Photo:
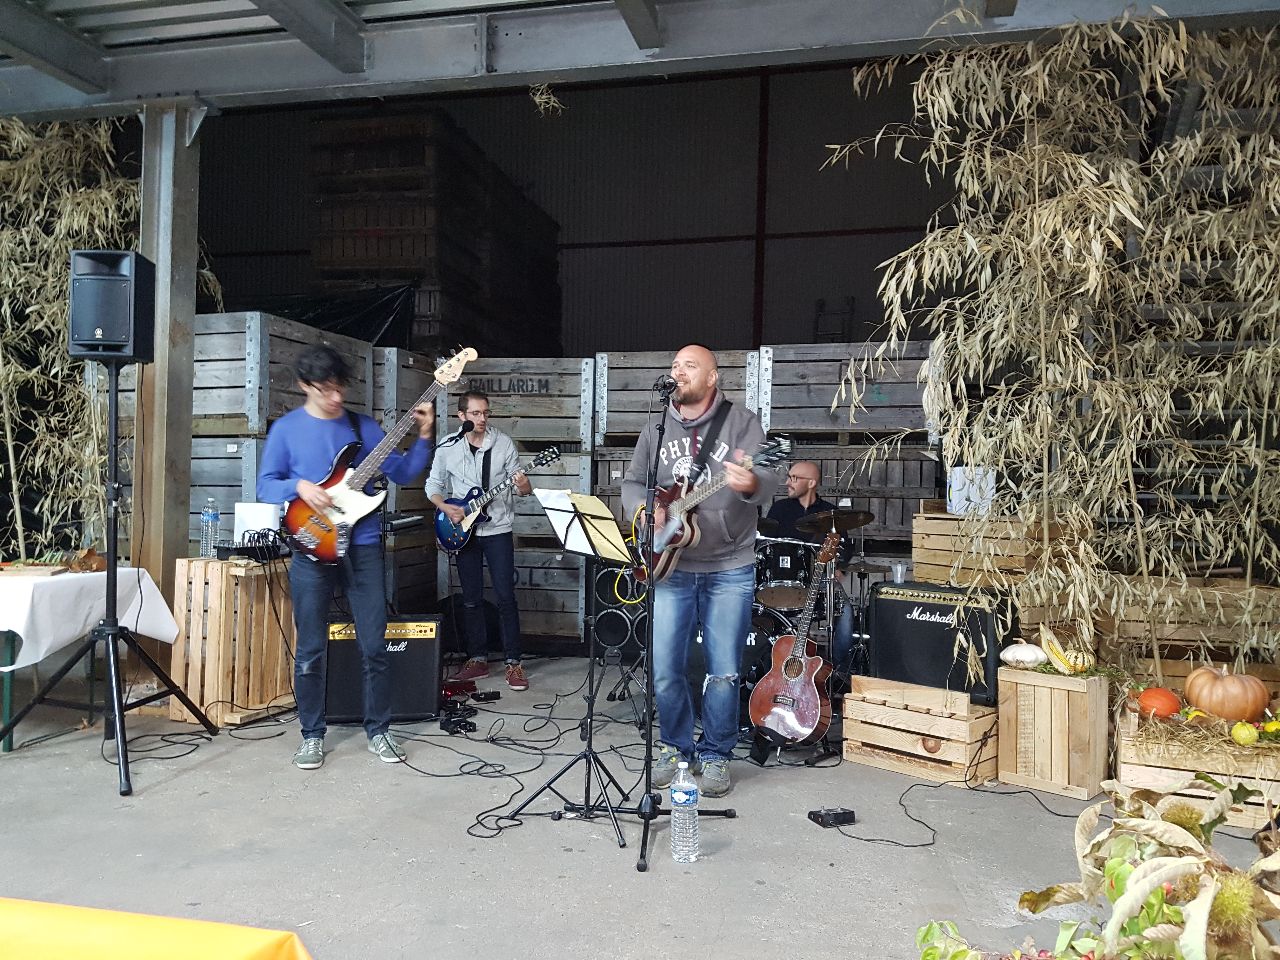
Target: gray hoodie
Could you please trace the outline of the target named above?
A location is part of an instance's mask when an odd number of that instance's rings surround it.
[[[489,489],[505,480],[521,466],[519,455],[511,438],[496,427],[488,426],[480,448],[473,447],[465,437],[457,442],[438,445],[425,486],[428,499],[438,494],[446,498],[463,499],[472,487],[484,488],[481,479],[484,451],[491,449]],[[513,488],[509,488],[486,507],[489,522],[477,524],[473,529],[477,537],[512,532],[514,519]]]
[[[759,506],[771,503],[778,483],[778,473],[770,468],[754,468],[758,483],[756,492],[748,499],[726,486],[700,504],[695,511],[702,537],[698,545],[682,552],[677,570],[692,572],[712,572],[732,569],[753,563]],[[695,437],[700,441],[725,397],[720,391],[704,415],[686,422],[670,404],[666,409],[666,430],[658,463],[658,487],[668,487],[687,472],[696,454]],[[723,462],[739,449],[750,456],[766,436],[756,414],[737,402],[733,403],[711,451],[700,483],[708,482],[723,473]],[[622,483],[622,494],[628,522],[646,498],[645,481],[656,441],[656,426],[651,421],[641,434]]]

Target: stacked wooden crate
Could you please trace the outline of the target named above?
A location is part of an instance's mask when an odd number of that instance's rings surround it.
[[[528,473],[534,488],[591,491],[592,408],[595,362],[590,359],[491,359],[482,357],[468,366],[461,381],[452,389],[440,427],[442,436],[457,428],[456,399],[461,390],[476,389],[488,395],[494,426],[512,436],[524,463],[553,445],[561,453],[558,460]],[[563,550],[536,496],[514,498],[517,593],[523,634],[534,641],[533,647],[550,652],[568,653],[581,651],[585,597],[582,557]],[[461,592],[456,570],[448,554],[438,554],[438,591],[443,598]]]
[[[560,293],[558,279],[558,224],[520,191],[442,110],[398,116],[323,118],[312,125],[311,180],[316,202],[311,262],[328,287],[412,282],[418,287],[411,349],[425,353],[449,352],[461,342],[488,356],[559,355]]]
[[[1040,544],[1020,520],[983,520],[936,512],[915,514],[912,524],[912,557],[916,580],[955,586],[986,585],[1003,576],[1013,583],[1021,580],[1036,561]],[[999,571],[1000,576],[992,577],[991,570]]]
[[[1108,738],[1109,730],[1108,680],[1103,676],[1077,677],[1006,668],[999,669],[999,780],[1086,801],[1098,793],[1109,774]]]
[[[853,676],[851,691],[844,697],[844,760],[938,782],[976,785],[996,777],[999,739],[996,709],[971,703],[968,693],[868,677]]]

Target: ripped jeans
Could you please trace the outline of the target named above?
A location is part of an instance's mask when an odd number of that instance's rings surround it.
[[[754,587],[754,566],[750,564],[730,570],[704,573],[677,570],[655,589],[653,680],[662,741],[689,759],[729,759],[738,739],[739,699],[739,670],[751,618]],[[687,669],[689,651],[700,623],[708,670],[704,688],[701,738],[694,742],[694,713]]]

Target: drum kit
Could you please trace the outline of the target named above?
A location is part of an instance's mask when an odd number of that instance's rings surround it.
[[[862,529],[875,519],[869,511],[838,509],[807,515],[795,523],[796,531],[814,541],[778,537],[778,521],[762,519],[758,522],[756,546],[756,587],[751,630],[747,639],[746,658],[751,662],[742,679],[749,688],[769,669],[772,643],[780,636],[793,635],[815,577],[825,587],[819,594],[811,624],[820,650],[839,676],[846,679],[851,673],[864,672],[867,666],[866,610],[869,600],[868,575],[890,572],[888,567],[865,561]],[[822,539],[832,531],[845,534],[858,529],[858,554],[845,564],[817,565],[815,561]],[[853,607],[853,632],[851,649],[836,663],[835,626],[847,604]],[[839,565],[850,578],[848,590],[834,567]]]

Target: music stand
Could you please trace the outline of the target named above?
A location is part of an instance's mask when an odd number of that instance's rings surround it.
[[[564,811],[590,819],[605,813],[609,816],[620,848],[627,846],[617,818],[619,804],[630,797],[593,749],[594,705],[605,673],[596,678],[596,638],[593,624],[585,621],[584,626],[589,635],[589,663],[585,699],[588,708],[580,728],[585,747],[513,811],[511,816],[516,817],[544,792],[550,791],[563,802]],[[566,551],[594,558],[601,564],[631,567],[638,563],[623,540],[616,521],[606,505],[595,497],[564,490],[534,489],[534,493],[542,506],[558,539]],[[573,802],[556,788],[556,782],[580,762],[586,764],[582,804]],[[610,802],[607,790],[611,784],[619,795],[618,804]],[[593,776],[599,791],[596,799],[592,799]],[[557,812],[552,819],[559,819],[563,814]]]

